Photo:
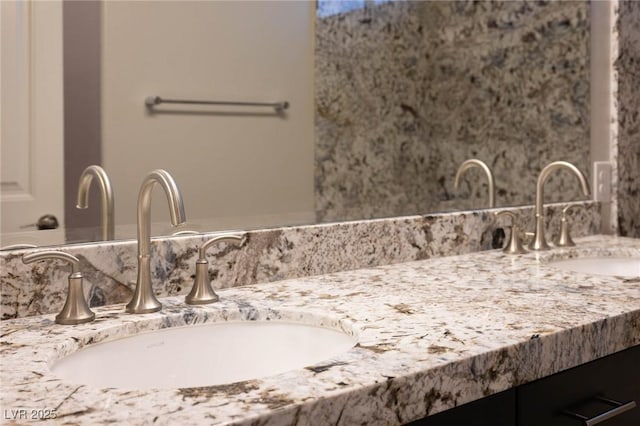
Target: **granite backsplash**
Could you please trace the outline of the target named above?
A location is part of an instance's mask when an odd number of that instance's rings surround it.
[[[208,249],[209,273],[215,288],[232,287],[424,259],[462,254],[501,247],[505,235],[501,228],[508,229],[509,218],[495,216],[500,209],[402,217],[250,231],[240,249],[224,244]],[[55,261],[46,261],[25,265],[21,259],[23,254],[48,248],[0,252],[1,319],[6,319],[59,312],[66,298],[68,268]],[[63,246],[59,249],[79,257],[85,280],[85,290],[92,307],[126,302],[132,297],[137,268],[137,243],[130,240]],[[189,293],[195,271],[198,247],[214,235],[203,234],[168,238],[157,238],[152,241],[152,279],[155,292],[160,297]],[[600,228],[600,203],[588,202],[570,203],[582,207],[569,210],[573,233],[576,237],[597,234]],[[553,204],[546,207],[548,235],[558,232],[560,210],[567,204]],[[524,229],[533,229],[533,206],[510,208],[517,214]]]

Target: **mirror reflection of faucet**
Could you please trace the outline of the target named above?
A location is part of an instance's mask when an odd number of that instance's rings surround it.
[[[89,188],[94,177],[97,181],[100,189],[102,205],[102,240],[108,241],[114,239],[115,232],[114,205],[115,204],[112,186],[109,176],[103,168],[97,165],[90,165],[82,173],[79,180],[76,208],[85,210],[88,206],[88,200]]]
[[[456,173],[454,184],[454,188],[458,190],[460,179],[467,170],[472,168],[477,167],[484,171],[487,178],[489,187],[488,190],[488,196],[489,200],[488,203],[488,207],[491,208],[495,207],[495,182],[493,174],[491,170],[488,165],[484,162],[478,159],[473,158],[465,161],[460,165]]]

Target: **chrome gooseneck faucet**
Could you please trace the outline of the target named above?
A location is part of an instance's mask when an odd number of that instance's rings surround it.
[[[556,161],[549,164],[543,168],[537,180],[535,213],[536,225],[534,237],[528,247],[529,249],[538,251],[550,249],[545,237],[545,221],[543,201],[544,197],[544,185],[550,174],[555,171],[561,169],[566,169],[572,172],[578,179],[581,185],[584,196],[590,196],[589,186],[585,176],[577,167],[570,163],[565,161]]]
[[[489,194],[489,208],[495,207],[495,182],[493,174],[491,170],[486,163],[480,160],[476,159],[468,159],[461,164],[458,169],[455,177],[454,186],[456,190],[459,186],[459,181],[464,172],[469,169],[475,167],[482,169],[487,177],[489,186],[488,190]]]
[[[79,180],[77,199],[77,209],[86,209],[88,206],[88,196],[91,183],[94,177],[97,179],[100,188],[102,204],[102,240],[113,240],[115,227],[114,220],[114,197],[111,182],[106,172],[102,167],[95,165],[90,165],[82,173]]]
[[[137,213],[138,265],[138,275],[134,294],[131,301],[126,306],[126,312],[139,314],[159,311],[162,306],[154,294],[151,282],[150,259],[150,217],[151,195],[153,187],[157,183],[163,188],[168,200],[172,225],[176,226],[186,222],[182,196],[173,177],[164,170],[159,169],[151,172],[144,179],[138,196]]]

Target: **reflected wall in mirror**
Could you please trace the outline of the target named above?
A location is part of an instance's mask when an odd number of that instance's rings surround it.
[[[66,223],[68,241],[100,239],[98,192],[90,194],[90,212],[74,209],[79,173],[90,164],[100,164],[110,174],[116,198],[116,238],[133,238],[139,183],[148,172],[159,167],[171,172],[181,188],[191,229],[204,231],[358,219],[485,207],[488,185],[478,170],[468,170],[459,191],[452,189],[457,166],[472,156],[487,162],[496,176],[497,206],[532,203],[537,173],[548,162],[564,158],[589,174],[589,4],[585,1],[553,2],[417,2],[391,1],[317,2],[24,2],[19,20],[39,15],[32,25],[46,25],[60,41],[60,47],[48,50],[60,79],[47,83],[65,96],[47,109],[53,122],[45,133],[50,140],[64,140],[64,209],[56,214]],[[256,109],[162,105],[151,110],[144,106],[145,97],[241,101],[288,101],[292,105],[283,115]],[[570,177],[559,173],[547,185],[548,201],[580,198]],[[167,208],[157,196],[153,209],[154,234],[170,232]],[[25,226],[49,211],[29,213],[20,212]],[[3,124],[3,214],[5,205],[5,129]],[[5,6],[3,1],[3,65],[5,61]],[[55,12],[39,16],[44,3]],[[35,119],[23,125],[30,132]],[[35,58],[39,51],[33,50],[26,57]],[[29,88],[37,94],[44,86]]]

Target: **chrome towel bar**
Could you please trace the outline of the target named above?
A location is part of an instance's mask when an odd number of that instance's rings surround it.
[[[269,107],[274,108],[278,113],[289,108],[289,101],[266,103],[262,102],[242,102],[220,101],[189,100],[169,99],[162,98],[158,96],[150,96],[145,99],[145,103],[148,108],[151,108],[157,105],[165,103],[170,104],[180,104],[203,105],[212,105],[235,106],[264,107]]]

